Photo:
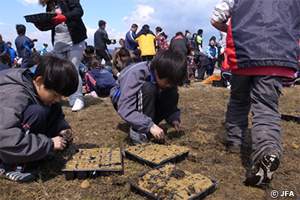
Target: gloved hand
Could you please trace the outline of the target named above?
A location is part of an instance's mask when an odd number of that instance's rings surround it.
[[[61,24],[62,22],[66,22],[66,20],[67,20],[65,16],[59,13],[55,13],[58,15],[52,19],[52,23],[55,24]]]

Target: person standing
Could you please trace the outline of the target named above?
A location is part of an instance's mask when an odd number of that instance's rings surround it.
[[[248,1],[226,0],[222,0],[215,6],[211,20],[212,25],[220,31],[227,32],[226,49],[226,54],[227,64],[222,65],[224,69],[232,72],[231,90],[230,99],[227,107],[225,124],[227,131],[227,148],[230,150],[240,150],[245,147],[245,132],[248,126],[248,115],[251,108],[252,112],[252,129],[251,127],[252,140],[251,169],[247,171],[245,185],[267,187],[271,181],[275,172],[279,166],[281,157],[283,155],[281,143],[281,115],[278,110],[279,97],[281,93],[282,85],[282,77],[288,77],[293,78],[294,74],[297,69],[299,50],[298,42],[300,37],[300,20],[299,16],[300,4],[300,0],[254,0]],[[225,23],[231,18],[229,25]]]
[[[185,56],[185,60],[187,63],[187,55],[191,54],[190,53],[190,44],[189,39],[185,36],[184,36],[182,32],[177,32],[175,36],[171,39],[170,46],[171,49],[178,49],[183,52],[183,53]],[[188,87],[189,83],[189,77],[187,72],[186,75],[184,79],[182,84],[184,87]]]
[[[218,49],[215,45],[215,37],[213,36],[209,41],[209,45],[206,51],[206,55],[210,61],[210,64],[206,70],[207,77],[208,77],[212,76],[214,71],[216,62],[218,57]]]
[[[48,53],[47,50],[48,44],[44,43],[41,49],[41,51],[40,55],[43,56]]]
[[[107,47],[107,45],[114,44],[116,43],[116,40],[107,38],[109,37],[105,29],[106,27],[106,23],[104,20],[100,20],[98,23],[99,28],[94,34],[94,47],[96,51],[96,58],[100,63],[103,58],[106,62],[107,67],[108,66],[112,66],[111,60]]]
[[[126,33],[125,40],[125,47],[129,49],[129,50],[133,52],[136,48],[137,49],[138,44],[135,40],[136,34],[137,29],[138,31],[138,25],[136,24],[132,24],[131,29]]]
[[[195,49],[195,51],[198,51],[203,52],[202,45],[203,40],[202,38],[203,34],[203,30],[201,29],[199,29],[197,33],[197,35],[194,39]]]
[[[32,53],[31,50],[34,46],[33,39],[32,41],[29,37],[25,36],[26,31],[26,27],[22,24],[17,24],[16,26],[16,30],[18,35],[16,39],[15,40],[15,46],[16,46],[19,57],[23,59],[22,60],[21,68],[28,68],[27,65],[27,64]]]
[[[52,23],[57,25],[52,29],[52,42],[54,46],[53,50],[51,53],[60,58],[64,58],[70,60],[75,66],[78,72],[79,81],[78,85],[77,90],[74,94],[69,97],[69,105],[72,106],[72,111],[76,111],[80,110],[84,108],[83,96],[82,91],[82,80],[79,74],[79,68],[80,60],[83,54],[83,50],[85,49],[85,41],[84,41],[87,37],[86,30],[85,26],[82,20],[83,13],[83,9],[80,4],[78,0],[74,0],[70,1],[66,0],[58,0],[54,1],[50,0],[39,0],[39,3],[44,6],[47,5],[46,10],[47,12],[51,12],[56,11],[57,16],[52,19]]]
[[[18,57],[17,52],[11,47],[12,45],[12,43],[8,41],[7,44],[8,48],[9,48],[11,60],[12,62],[12,66],[16,65],[15,64],[15,58]]]
[[[168,37],[164,32],[161,27],[156,27],[156,39],[157,43],[156,48],[157,48],[157,52],[159,52],[163,50],[167,50],[168,48],[168,44],[167,37]]]
[[[156,36],[155,35],[150,29],[149,25],[145,24],[142,28],[140,32],[136,35],[135,41],[138,42],[139,47],[141,51],[141,56],[142,54],[143,61],[151,61],[156,54],[155,47]]]
[[[190,45],[189,40],[188,38],[184,36],[182,32],[177,32],[175,36],[171,39],[170,46],[170,48],[179,48],[186,56],[189,55],[190,51]]]
[[[4,40],[3,42],[2,36],[0,33],[0,53],[4,53],[8,55],[8,56],[12,56],[10,54],[10,51],[8,45]]]

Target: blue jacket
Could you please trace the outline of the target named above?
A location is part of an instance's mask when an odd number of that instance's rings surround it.
[[[134,32],[131,30],[130,30],[126,33],[125,40],[125,47],[129,49],[131,51],[135,50],[136,48],[137,50],[138,43],[134,41],[136,40],[134,39],[136,36],[135,32]]]
[[[128,66],[120,72],[119,76],[110,92],[110,97],[113,104],[117,104],[118,112],[121,117],[127,122],[131,124],[133,128],[140,132],[147,133],[149,132],[151,127],[154,123],[150,117],[138,111],[136,106],[137,104],[137,95],[139,91],[145,83],[150,81],[156,85],[156,81],[152,73],[151,66],[151,62],[140,62]],[[166,120],[170,124],[174,121],[180,122],[180,115],[181,111],[176,107],[174,110]]]
[[[0,44],[0,53],[4,53],[10,56],[11,57],[9,49],[9,47],[8,47],[6,42],[4,40],[3,43]]]
[[[115,80],[110,72],[109,72],[105,69],[101,69],[98,67],[90,71],[88,71],[85,75],[86,85],[85,87],[88,92],[94,91],[96,92],[98,96],[108,96],[110,92],[110,89],[114,86],[115,82]]]
[[[34,46],[34,44],[32,40],[26,36],[24,35],[19,35],[15,40],[15,46],[16,46],[19,57],[24,58],[29,58],[32,52],[31,53],[31,48],[35,47]]]
[[[206,54],[210,60],[212,57],[218,57],[218,48],[215,46],[213,46],[209,45],[206,51]]]
[[[14,65],[14,61],[15,57],[19,56],[17,54],[17,53],[13,48],[9,47],[10,55],[12,61],[12,65]]]

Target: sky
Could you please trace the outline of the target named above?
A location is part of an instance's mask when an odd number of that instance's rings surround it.
[[[155,27],[160,26],[168,36],[168,42],[179,31],[184,33],[188,29],[192,34],[196,33],[198,29],[203,29],[203,45],[205,50],[211,36],[219,37],[219,32],[210,24],[213,8],[220,0],[81,0],[80,2],[84,10],[83,21],[86,27],[88,38],[86,41],[89,45],[94,45],[93,35],[98,28],[98,21],[102,20],[106,21],[106,30],[110,39],[116,39],[118,42],[120,38],[125,38],[125,34],[135,22],[139,27],[138,32],[144,24],[148,24],[151,30],[155,33]],[[17,35],[15,28],[16,24],[23,24],[27,27],[26,34],[30,39],[39,39],[35,44],[35,49],[40,50],[44,42],[48,44],[48,51],[53,49],[51,42],[51,31],[47,31],[43,32],[36,29],[34,25],[26,22],[24,16],[27,15],[45,12],[45,8],[38,4],[38,0],[0,0],[0,32],[5,42],[9,41],[13,43],[13,48],[15,48],[14,42]],[[117,41],[117,45],[108,45],[109,50],[120,46]]]

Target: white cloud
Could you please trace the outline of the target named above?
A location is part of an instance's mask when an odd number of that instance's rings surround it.
[[[147,5],[137,5],[135,11],[132,11],[128,13],[128,16],[125,16],[122,20],[124,24],[126,24],[127,27],[131,27],[132,24],[135,23],[141,26],[145,24],[149,24],[150,21],[153,24],[159,24],[160,22],[160,20],[155,16],[155,12],[154,8]]]
[[[16,0],[18,1],[26,6],[29,4],[38,4],[38,0]]]
[[[0,22],[0,25],[6,25],[6,23],[2,22]]]

